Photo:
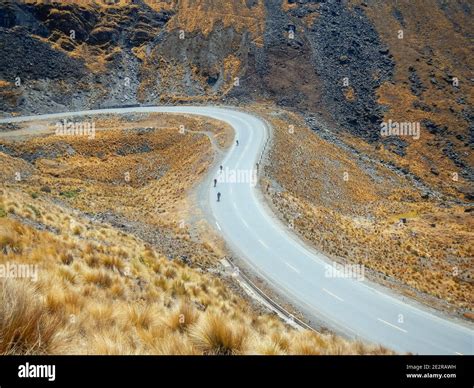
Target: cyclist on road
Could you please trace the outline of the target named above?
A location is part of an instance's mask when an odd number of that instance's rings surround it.
[[[239,146],[239,140],[236,140],[236,145]]]
[[[216,187],[217,183],[217,179],[214,179],[214,187]]]
[[[220,202],[221,194],[219,191],[217,194],[217,202]]]
[[[222,172],[223,168],[222,164],[220,167],[220,171]]]

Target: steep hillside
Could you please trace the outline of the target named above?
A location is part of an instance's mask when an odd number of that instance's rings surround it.
[[[274,211],[308,242],[339,262],[363,264],[374,279],[431,305],[472,318],[473,264],[474,133],[473,22],[472,2],[464,0],[231,0],[82,0],[78,1],[4,0],[0,6],[0,116],[136,105],[199,103],[235,105],[264,116],[273,126],[273,141],[262,169],[262,188]],[[170,292],[158,302],[158,314],[167,314],[193,292],[198,311],[207,299],[219,295],[216,303],[235,321],[241,315],[240,301],[228,306],[226,287],[217,284],[213,294],[180,287],[188,276],[193,279],[192,289],[205,288],[210,278],[200,273],[216,267],[224,251],[222,240],[202,221],[190,193],[214,160],[232,142],[231,129],[211,120],[163,115],[134,115],[119,119],[110,115],[97,121],[97,139],[51,136],[54,123],[0,126],[0,159],[2,188],[3,258],[22,258],[30,245],[45,238],[44,250],[53,252],[48,277],[60,276],[73,300],[66,311],[79,309],[70,291],[113,298],[132,292],[117,311],[128,310],[130,301]],[[153,271],[160,274],[158,289],[151,286],[143,298],[141,280],[124,280],[117,268],[138,261],[143,275],[136,276],[152,283]],[[187,352],[229,352],[220,348],[204,349],[179,328],[179,338]],[[264,336],[265,352],[299,352],[288,345],[274,344]],[[165,352],[162,348],[128,344],[123,349],[132,352]],[[128,330],[126,319],[106,312],[119,330]],[[68,248],[89,253],[69,264]],[[260,346],[239,344],[234,352],[259,352]],[[123,239],[128,252],[115,252],[111,247]],[[24,289],[23,293],[49,297],[45,290]],[[96,242],[103,252],[100,258],[89,252]],[[270,328],[256,325],[249,338]],[[252,313],[243,312],[246,322],[258,320]],[[83,316],[84,322],[101,318],[93,313]],[[215,317],[199,325],[216,325]],[[121,352],[103,346],[99,352]],[[320,352],[341,351],[327,348],[325,343]]]
[[[11,274],[11,268],[28,268],[22,279],[0,276],[0,354],[351,354],[391,354],[389,350],[378,346],[346,341],[338,336],[296,330],[285,324],[275,315],[253,302],[221,267],[222,247],[210,233],[203,233],[203,222],[188,202],[193,189],[220,148],[228,145],[229,129],[211,120],[168,115],[137,115],[119,119],[109,115],[98,120],[94,139],[54,135],[54,126],[39,122],[9,131],[3,131],[0,156],[0,269]],[[185,125],[185,134],[178,131],[179,125]]]
[[[22,190],[2,188],[0,194],[0,262],[3,266],[13,262],[17,265],[38,266],[38,281],[0,278],[0,354],[222,354],[368,354],[391,353],[384,348],[348,342],[338,337],[298,331],[285,326],[279,319],[271,315],[255,311],[220,279],[183,263],[171,260],[139,239],[106,225],[95,224],[60,205],[55,205],[43,197],[32,198]]]
[[[1,111],[6,112],[38,112],[144,103],[203,101],[224,101],[235,104],[270,99],[283,106],[325,120],[333,131],[348,131],[366,141],[381,145],[404,159],[406,169],[428,184],[440,187],[443,192],[461,199],[472,199],[472,179],[473,88],[472,11],[469,2],[432,0],[413,2],[406,0],[392,2],[347,0],[343,1],[241,0],[230,2],[208,0],[124,1],[72,1],[56,2],[28,0],[3,2],[0,12],[0,65]],[[398,123],[419,123],[420,136],[381,136],[380,123],[390,121]],[[454,186],[455,190],[445,190],[446,184]]]
[[[264,109],[259,105],[254,108],[257,114],[264,117],[271,123],[274,130],[273,144],[263,168],[261,186],[274,211],[281,216],[282,220],[304,239],[339,263],[364,265],[366,276],[430,305],[467,317],[472,316],[472,296],[474,291],[473,252],[473,227],[472,206],[445,202],[439,196],[388,163],[380,161],[388,159],[389,151],[368,146],[352,135],[334,135],[320,122],[316,134],[312,134],[303,117],[271,105]]]

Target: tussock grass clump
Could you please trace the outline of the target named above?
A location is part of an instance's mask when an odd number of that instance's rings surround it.
[[[8,279],[0,279],[0,354],[4,355],[39,354],[50,354],[58,352],[58,344],[64,344],[63,322],[59,319],[57,315],[50,315],[45,307],[44,303],[37,293],[36,289],[26,282]]]
[[[204,315],[190,330],[190,335],[192,343],[205,354],[222,355],[234,355],[243,353],[249,333],[246,327],[234,324],[228,318],[220,314],[210,313]]]
[[[20,252],[22,248],[21,242],[18,234],[21,234],[22,230],[21,226],[18,224],[13,225],[11,228],[9,224],[0,223],[0,249],[4,254],[8,254],[9,251]]]
[[[112,284],[113,281],[112,278],[105,270],[100,269],[98,270],[90,270],[84,273],[84,278],[86,282],[94,284],[103,288],[109,288]]]
[[[189,301],[185,300],[180,302],[170,314],[166,322],[170,329],[177,331],[184,331],[194,324],[198,319],[199,315],[195,307],[189,302]]]
[[[197,355],[201,354],[193,345],[187,336],[176,333],[170,333],[167,337],[163,338],[157,346],[155,350],[157,354],[166,355]]]
[[[123,262],[119,257],[113,256],[104,256],[102,260],[102,264],[107,268],[112,270],[123,271],[125,267],[124,263]]]
[[[93,335],[91,342],[86,351],[87,354],[104,355],[137,355],[142,353],[132,345],[134,344],[130,341],[130,337],[125,336],[118,328],[113,328],[115,329],[105,331],[105,329]]]
[[[153,309],[153,307],[148,305],[134,305],[129,307],[128,318],[133,327],[143,329],[149,329],[157,325],[159,321],[159,316],[156,309]]]

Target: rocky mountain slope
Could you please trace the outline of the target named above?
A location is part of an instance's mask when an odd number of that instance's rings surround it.
[[[473,84],[472,73],[472,7],[468,1],[429,0],[421,2],[400,1],[322,0],[242,0],[225,2],[214,0],[126,0],[54,1],[38,0],[16,1],[6,0],[0,8],[0,110],[5,113],[58,111],[64,109],[139,104],[214,101],[236,104],[253,101],[270,100],[286,107],[325,121],[336,131],[347,131],[369,142],[388,149],[406,160],[404,168],[431,184],[439,186],[456,180],[455,196],[461,199],[472,199]],[[420,139],[409,136],[381,137],[380,123],[388,120],[420,124]]]

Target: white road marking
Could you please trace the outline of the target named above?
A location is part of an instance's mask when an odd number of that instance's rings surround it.
[[[239,215],[240,220],[241,220],[245,227],[249,229],[249,226],[243,217]]]
[[[268,249],[269,249],[268,245],[266,245],[263,241],[259,239],[260,240],[258,240],[260,244],[261,244]]]
[[[322,288],[323,291],[335,298],[343,302],[344,300],[338,296],[324,288]]]
[[[385,324],[390,326],[403,332],[407,333],[407,331],[401,328],[386,321],[382,319],[378,318],[377,319],[377,320]]]
[[[312,257],[314,256],[310,253],[303,247],[297,243],[287,234],[282,232],[275,220],[271,218],[259,203],[255,196],[253,190],[252,192],[253,197],[256,202],[257,208],[261,216],[267,220],[272,229],[274,229],[281,237],[286,239],[290,237],[289,241],[293,247],[302,253],[304,257],[321,266],[325,268],[328,264],[318,259]]]
[[[219,230],[221,231],[222,230],[218,222],[216,220],[216,224]]]
[[[291,269],[297,273],[300,274],[300,271],[296,268],[290,264],[286,262],[284,263]]]

